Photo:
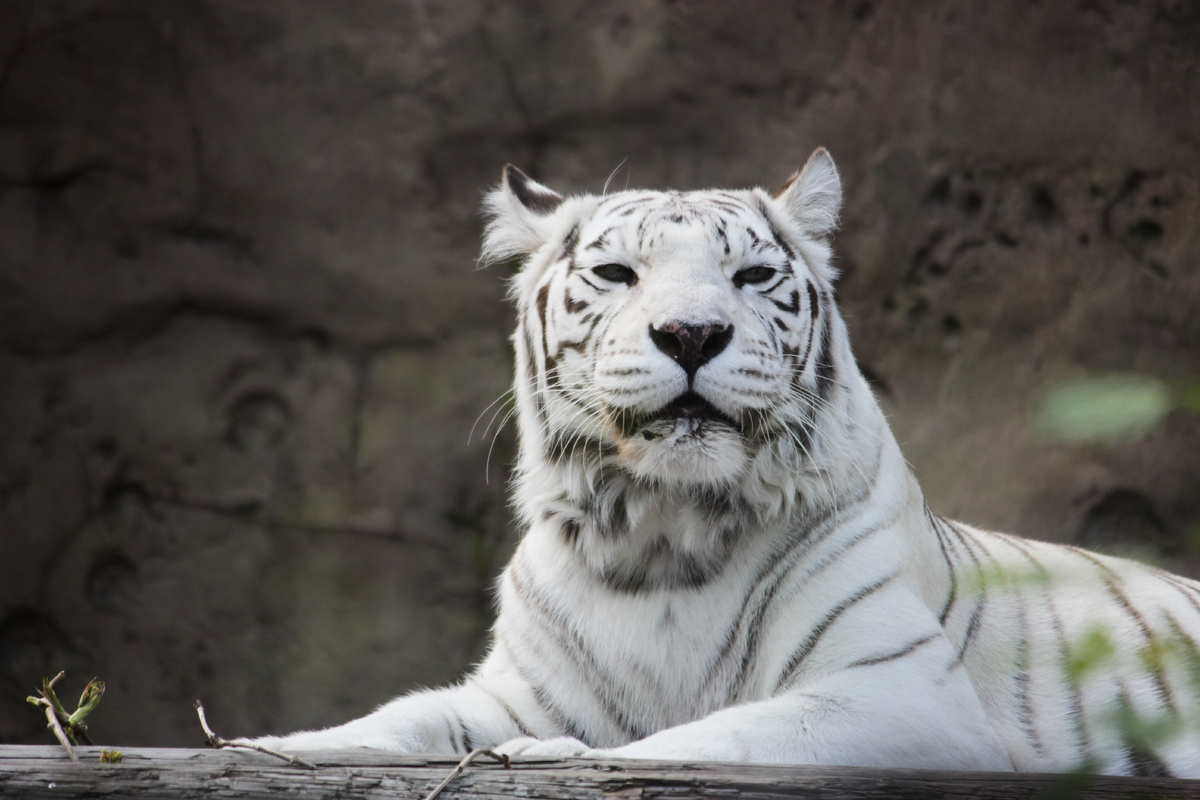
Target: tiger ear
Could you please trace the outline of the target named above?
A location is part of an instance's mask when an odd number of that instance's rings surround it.
[[[510,163],[504,167],[502,174],[502,186],[529,212],[542,215],[553,213],[563,200],[562,196],[545,186],[536,182]]]
[[[828,236],[837,226],[842,197],[841,181],[830,154],[822,146],[814,151],[802,169],[796,173],[775,193],[774,198],[783,205],[788,214],[804,232],[817,237]]]
[[[504,166],[500,185],[486,196],[483,209],[491,218],[486,228],[483,251],[485,260],[493,261],[531,254],[543,245],[549,237],[552,217],[564,200],[562,196],[530,178],[511,164]]]

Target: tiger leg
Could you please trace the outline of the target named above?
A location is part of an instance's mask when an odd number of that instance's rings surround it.
[[[530,690],[516,675],[489,674],[485,680],[478,674],[457,686],[411,693],[387,703],[366,716],[338,726],[316,731],[303,731],[282,737],[268,736],[251,741],[271,748],[294,751],[339,749],[365,747],[406,754],[465,753],[478,748],[492,748],[502,742],[524,735],[547,734],[534,719],[529,724],[513,709]]]
[[[948,642],[942,640],[921,654],[921,664],[913,659],[849,668],[791,687],[776,697],[721,709],[702,719],[660,731],[628,745],[603,750],[589,748],[574,739],[561,738],[538,742],[524,737],[500,747],[511,755],[548,756],[578,756],[675,760],[1012,771],[1013,765],[960,665],[947,670],[955,655]]]

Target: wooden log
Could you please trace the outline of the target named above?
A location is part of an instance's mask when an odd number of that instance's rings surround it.
[[[850,800],[945,798],[1096,800],[1137,797],[1200,798],[1200,781],[1090,776],[676,762],[515,759],[511,770],[483,759],[473,764],[440,795],[447,800],[521,797],[536,800],[655,798],[753,798],[800,798]],[[120,765],[99,763],[100,747],[77,747],[80,763],[74,765],[59,746],[0,746],[0,797],[34,800],[93,797],[168,800],[188,798],[345,798],[349,800],[423,798],[458,763],[455,757],[404,757],[368,750],[303,753],[320,768],[311,772],[253,752],[235,750],[128,748]]]

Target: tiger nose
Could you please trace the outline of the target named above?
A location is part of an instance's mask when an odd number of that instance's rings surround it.
[[[686,372],[690,382],[698,369],[721,353],[731,341],[733,333],[733,326],[720,324],[692,325],[675,322],[669,322],[657,327],[651,325],[649,330],[650,336],[657,348],[678,363]]]

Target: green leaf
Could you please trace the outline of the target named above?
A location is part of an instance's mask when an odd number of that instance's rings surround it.
[[[1090,630],[1071,644],[1065,666],[1069,677],[1073,683],[1077,683],[1086,675],[1102,665],[1110,662],[1118,652],[1112,639],[1103,628],[1095,628]]]
[[[80,723],[96,708],[105,691],[105,682],[94,679],[87,684],[82,694],[76,711],[71,714],[68,720],[68,725],[74,727]]]
[[[1173,393],[1168,385],[1154,378],[1139,376],[1109,376],[1082,380],[1061,385],[1051,390],[1038,408],[1035,419],[1036,427],[1053,438],[1075,442],[1112,443],[1138,438],[1150,432],[1174,407]]]

